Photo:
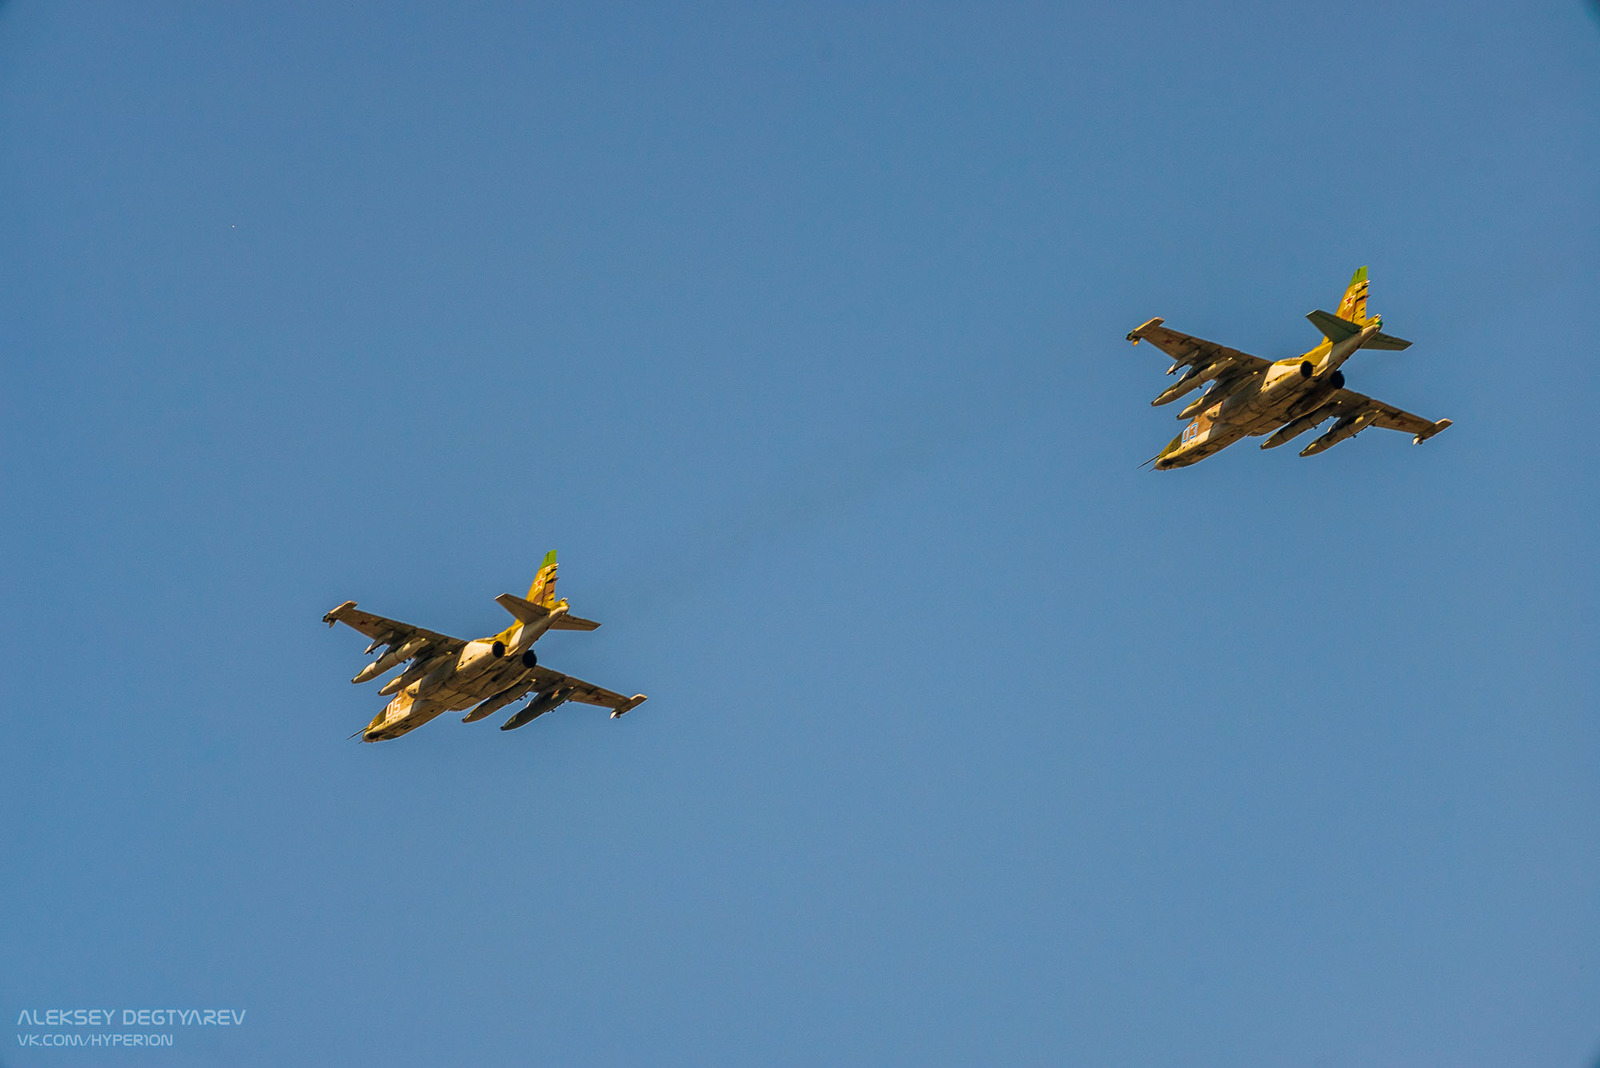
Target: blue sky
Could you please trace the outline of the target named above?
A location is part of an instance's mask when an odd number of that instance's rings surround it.
[[[1591,329],[1600,271],[1600,18],[1577,3],[671,6],[38,4],[0,6],[0,636],[12,654],[0,695],[0,1008],[222,1006],[249,1011],[237,1032],[182,1030],[166,1051],[25,1050],[7,1037],[0,1064],[863,1064],[1592,1065],[1600,1051],[1600,802]],[[1356,265],[1371,264],[1373,308],[1412,349],[1356,356],[1350,385],[1456,426],[1422,448],[1378,430],[1311,460],[1245,443],[1183,472],[1137,470],[1175,431],[1160,354],[1121,340],[1148,317],[1271,358],[1304,351]],[[542,644],[547,664],[651,700],[619,723],[573,705],[510,735],[446,718],[393,744],[346,742],[381,700],[351,685],[364,640],[317,621],[341,600],[461,636],[492,632],[552,546],[574,609],[607,625]]]

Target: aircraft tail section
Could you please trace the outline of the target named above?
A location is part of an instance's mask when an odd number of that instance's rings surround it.
[[[1339,316],[1335,316],[1319,309],[1307,314],[1307,318],[1327,339],[1330,344],[1335,345],[1354,337],[1362,332],[1364,326]],[[1370,335],[1361,348],[1396,351],[1408,348],[1412,342],[1379,332]],[[1381,325],[1381,318],[1371,317],[1365,323]]]
[[[548,620],[547,629],[591,631],[599,627],[599,622],[572,615],[565,611],[568,602],[555,598],[555,587],[557,566],[555,549],[547,553],[525,598],[519,598],[509,593],[501,595],[495,599],[521,623],[539,626]],[[518,628],[514,625],[501,635],[502,640],[510,641],[509,636]]]
[[[555,608],[565,608],[565,601],[549,608],[508,593],[497,596],[496,601],[522,623],[538,625],[551,617]],[[573,616],[563,611],[549,625],[549,629],[579,630],[590,631],[598,628],[600,623],[580,617]]]
[[[1367,304],[1369,283],[1367,266],[1363,265],[1355,271],[1338,307],[1337,318],[1348,324],[1354,324],[1355,331],[1372,323],[1377,323],[1381,326],[1381,316],[1368,313]],[[1409,341],[1378,332],[1365,343],[1362,348],[1395,351],[1409,347]],[[1323,329],[1324,334],[1336,343],[1340,339],[1328,331],[1323,322],[1317,322],[1319,329]],[[1317,313],[1324,316],[1328,313]]]

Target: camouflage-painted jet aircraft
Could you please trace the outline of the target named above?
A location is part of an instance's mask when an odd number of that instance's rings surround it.
[[[556,552],[548,552],[525,599],[507,593],[495,598],[517,621],[495,636],[466,641],[358,610],[354,601],[342,604],[322,617],[329,626],[341,621],[371,638],[368,655],[385,645],[386,650],[351,680],[359,684],[376,678],[409,659],[412,665],[379,689],[380,695],[396,695],[359,735],[365,743],[397,738],[445,712],[472,708],[462,722],[475,722],[532,693],[532,700],[501,725],[501,730],[514,730],[569,700],[609,708],[616,719],[646,700],[644,693],[627,697],[538,665],[532,644],[548,630],[594,630],[601,624],[569,614],[567,600],[555,600]]]
[[[1179,419],[1195,418],[1153,459],[1156,470],[1192,465],[1246,436],[1271,435],[1260,448],[1274,448],[1334,417],[1334,425],[1299,454],[1312,456],[1373,426],[1411,432],[1417,445],[1452,425],[1448,418],[1433,422],[1345,388],[1341,365],[1358,349],[1401,350],[1411,343],[1382,333],[1380,316],[1367,316],[1367,266],[1357,269],[1335,315],[1317,309],[1306,316],[1325,336],[1320,344],[1302,356],[1273,362],[1165,328],[1161,318],[1150,319],[1127,336],[1135,344],[1146,339],[1176,361],[1166,374],[1187,368],[1182,377],[1151,402],[1157,406],[1172,402],[1208,381],[1211,388],[1180,411]]]

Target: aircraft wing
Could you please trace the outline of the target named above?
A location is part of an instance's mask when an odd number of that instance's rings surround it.
[[[1196,369],[1211,368],[1207,377],[1219,377],[1224,373],[1263,370],[1270,365],[1270,361],[1212,342],[1165,328],[1161,318],[1154,318],[1130,333],[1126,339],[1136,344],[1141,340],[1149,342],[1172,358],[1180,365],[1188,365]]]
[[[573,677],[540,666],[533,669],[534,688],[544,695],[556,690],[566,691],[568,700],[612,709],[611,718],[618,718],[646,700],[646,695],[640,694],[628,697]]]
[[[327,613],[322,620],[331,627],[336,622],[342,622],[373,639],[375,643],[383,643],[395,648],[415,638],[424,638],[427,655],[456,650],[465,645],[463,640],[357,609],[355,601],[344,603]]]
[[[1348,389],[1340,389],[1334,396],[1333,404],[1341,416],[1374,413],[1369,425],[1414,434],[1414,443],[1419,444],[1453,424],[1449,419],[1433,421]]]

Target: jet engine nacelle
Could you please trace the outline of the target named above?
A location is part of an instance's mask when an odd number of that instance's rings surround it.
[[[506,647],[503,641],[497,640],[477,640],[467,643],[459,655],[455,667],[461,675],[475,675],[502,659],[506,653]]]

